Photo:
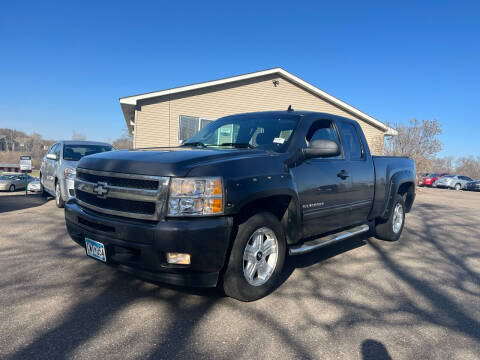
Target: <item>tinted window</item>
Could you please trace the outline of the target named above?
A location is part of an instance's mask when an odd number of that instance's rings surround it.
[[[63,156],[64,160],[73,161],[79,161],[82,157],[102,152],[112,151],[112,147],[108,145],[64,145]]]
[[[362,159],[364,154],[362,146],[356,130],[352,124],[348,123],[340,123],[341,132],[343,141],[343,145],[345,154],[349,154],[351,160],[357,160]]]

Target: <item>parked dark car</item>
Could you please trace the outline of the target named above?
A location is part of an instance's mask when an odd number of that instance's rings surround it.
[[[473,191],[480,191],[480,178],[479,180],[473,181],[468,182],[464,187],[464,190]]]
[[[82,158],[78,164],[75,183],[75,197],[66,202],[65,215],[68,231],[73,240],[85,248],[88,255],[120,269],[147,279],[181,285],[211,287],[220,284],[227,295],[243,301],[251,301],[267,295],[277,286],[286,256],[302,254],[373,229],[376,237],[390,241],[398,240],[405,224],[405,214],[410,211],[415,197],[415,164],[410,158],[372,156],[361,128],[357,122],[341,117],[323,113],[288,111],[277,111],[228,116],[211,123],[179,147],[151,150],[117,151],[97,154]]]

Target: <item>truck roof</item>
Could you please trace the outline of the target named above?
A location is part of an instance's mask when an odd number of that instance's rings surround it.
[[[336,119],[336,120],[345,122],[349,122],[353,123],[355,120],[341,116],[328,113],[319,112],[302,110],[293,110],[289,111],[285,110],[286,111],[271,111],[255,112],[243,113],[226,116],[225,118],[232,117],[243,116],[247,117],[258,116],[276,116],[295,115],[300,116],[308,120],[316,120],[320,118]]]

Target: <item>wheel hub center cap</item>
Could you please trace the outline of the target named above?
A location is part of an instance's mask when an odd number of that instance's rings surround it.
[[[257,262],[258,261],[260,261],[262,259],[263,255],[262,251],[258,251],[256,255]]]

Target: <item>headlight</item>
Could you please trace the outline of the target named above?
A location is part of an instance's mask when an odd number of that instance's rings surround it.
[[[190,216],[217,215],[223,213],[223,185],[221,177],[212,177],[210,178],[173,178],[170,184],[170,190],[168,204],[168,216]]]
[[[68,167],[64,169],[64,179],[69,179],[74,180],[76,175],[76,169]]]

